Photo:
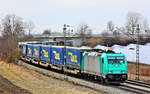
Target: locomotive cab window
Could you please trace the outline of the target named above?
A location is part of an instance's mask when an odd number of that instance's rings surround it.
[[[108,57],[108,63],[124,63],[124,57]]]

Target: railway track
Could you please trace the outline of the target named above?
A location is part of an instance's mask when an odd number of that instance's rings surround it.
[[[127,80],[126,83],[129,83],[137,85],[142,86],[149,88],[150,88],[150,83],[142,82],[143,81],[131,80]]]
[[[116,86],[111,86],[107,85],[109,86],[105,85],[107,86],[101,84],[97,82],[92,82],[94,81],[87,80],[72,76],[61,74],[61,73],[48,70],[49,69],[42,68],[39,66],[32,64],[24,63],[24,62],[20,60],[18,63],[20,65],[25,67],[29,69],[31,69],[43,74],[57,79],[64,80],[71,82],[75,84],[90,88],[95,90],[99,91],[103,92],[102,91],[107,94],[107,93],[110,94],[133,94],[133,92],[130,92],[123,90],[120,89],[115,87]]]
[[[132,80],[128,80],[124,83],[120,83],[122,84],[115,86],[117,85],[104,85],[100,84],[100,82],[88,80],[89,79],[84,79],[80,77],[75,77],[68,74],[69,75],[65,75],[58,72],[46,70],[46,67],[44,70],[43,67],[37,66],[38,65],[32,66],[35,64],[31,64],[23,63],[21,60],[19,65],[22,65],[30,69],[32,69],[48,76],[49,76],[60,79],[70,81],[77,84],[81,85],[97,90],[104,91],[105,93],[114,94],[125,94],[123,93],[128,94],[150,94],[150,84],[139,81]]]
[[[117,87],[124,90],[133,92],[139,94],[150,94],[150,84],[148,83],[147,83],[140,81],[132,80],[128,80],[124,83],[121,83],[121,85]]]

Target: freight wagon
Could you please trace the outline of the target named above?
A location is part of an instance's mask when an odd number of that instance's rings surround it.
[[[64,46],[51,46],[51,53],[50,54],[51,58],[51,62],[50,67],[58,70],[62,70],[63,69],[64,61],[65,63],[64,58]]]
[[[39,44],[35,44],[37,45],[32,45],[33,47],[32,46],[33,55],[32,53],[32,58],[31,62],[37,64],[39,63],[40,59],[41,52],[40,54],[41,50],[41,45]]]
[[[40,59],[39,64],[42,66],[47,66],[45,67],[50,66],[48,65],[52,62],[50,62],[51,58],[50,53],[51,55],[51,47],[47,45],[41,45],[40,48],[41,49],[39,53],[40,53]]]
[[[80,74],[81,72],[81,68],[82,60],[83,56],[82,55],[84,51],[88,51],[91,49],[85,49],[77,47],[66,47],[66,49],[64,49],[64,56],[65,54],[66,58],[64,58],[65,63],[64,64],[64,70],[68,72],[76,74]]]

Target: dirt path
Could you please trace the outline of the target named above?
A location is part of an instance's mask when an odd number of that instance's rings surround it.
[[[34,94],[104,94],[101,92],[95,91],[91,89],[69,83],[68,82],[55,79],[45,76],[39,73],[32,70],[27,69],[23,67],[12,64],[8,64],[3,62],[0,62],[0,75],[7,79],[16,86],[8,87],[9,88],[15,87],[17,86],[29,91],[30,92]],[[6,94],[18,94],[16,93],[10,93],[7,91],[9,93],[3,93]],[[20,94],[24,94],[24,93],[21,92]],[[29,94],[27,93],[29,92],[25,93],[25,94]]]
[[[30,92],[21,88],[16,86],[13,84],[8,80],[4,78],[0,75],[0,94],[32,94]]]

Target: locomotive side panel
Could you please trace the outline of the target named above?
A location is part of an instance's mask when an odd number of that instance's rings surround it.
[[[84,63],[83,61],[84,66],[82,70],[82,72],[87,73],[89,73],[95,75],[100,75],[100,69],[99,56],[90,56],[86,55],[84,56],[85,58]]]

